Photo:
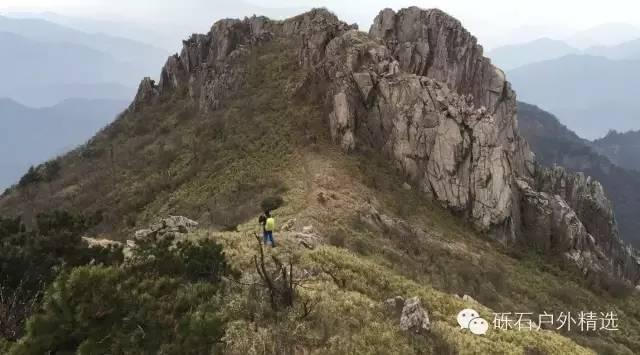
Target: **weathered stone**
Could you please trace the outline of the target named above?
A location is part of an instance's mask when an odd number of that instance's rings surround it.
[[[281,228],[282,231],[290,231],[293,229],[297,219],[293,218],[291,219],[290,219],[283,224]]]
[[[154,232],[150,229],[141,229],[143,230],[139,230],[134,233],[134,237],[136,240],[141,239],[142,239],[153,233]]]
[[[141,82],[134,100],[130,106],[129,110],[134,111],[138,110],[145,105],[154,103],[159,95],[159,91],[157,85],[156,87],[155,81],[148,77],[145,77]]]
[[[470,34],[458,20],[437,9],[424,10],[417,7],[409,7],[396,12],[387,8],[377,16],[370,30],[370,36],[383,42],[391,51],[393,56],[399,60],[400,67],[404,72],[432,78],[448,85],[459,94],[472,95],[475,107],[485,106],[496,117],[501,144],[512,144],[517,135],[517,125],[512,118],[516,111],[516,97],[502,71],[492,65],[489,59],[483,56],[483,48],[477,43],[477,39]]]
[[[429,331],[431,326],[427,312],[422,308],[420,300],[418,297],[413,297],[405,301],[400,320],[400,328],[405,331],[409,331],[418,334],[423,334]]]
[[[306,233],[302,232],[304,233],[296,233],[292,236],[298,243],[302,245],[306,248],[309,249],[315,249],[320,243],[321,245],[321,240],[320,236],[314,233]]]
[[[134,235],[134,240],[138,240],[153,236],[157,238],[168,237],[173,237],[175,238],[183,236],[197,229],[198,223],[183,216],[169,216],[169,217],[161,219],[149,227],[150,228],[136,231]]]
[[[119,242],[111,240],[105,239],[98,239],[87,237],[83,237],[82,240],[86,242],[89,246],[90,247],[110,248],[113,247],[123,247],[123,244]]]

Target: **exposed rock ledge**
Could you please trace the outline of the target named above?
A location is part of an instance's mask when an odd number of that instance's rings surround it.
[[[475,38],[456,20],[439,10],[424,10],[413,7],[396,12],[386,9],[377,16],[369,33],[358,32],[355,26],[347,25],[325,10],[315,10],[284,21],[272,21],[263,17],[218,21],[208,35],[195,35],[185,42],[181,54],[170,57],[163,70],[159,84],[143,80],[133,110],[160,97],[183,89],[198,104],[203,112],[216,109],[229,93],[241,87],[245,73],[242,65],[234,65],[254,47],[269,41],[286,39],[295,45],[300,64],[309,70],[308,80],[301,88],[317,85],[325,95],[328,121],[333,139],[346,150],[371,150],[385,154],[414,186],[466,218],[479,229],[506,243],[520,243],[565,256],[586,272],[601,272],[638,283],[640,276],[640,262],[636,252],[619,241],[611,207],[599,184],[583,176],[569,174],[560,170],[549,171],[536,168],[533,155],[518,132],[516,96],[502,71],[492,65]]]

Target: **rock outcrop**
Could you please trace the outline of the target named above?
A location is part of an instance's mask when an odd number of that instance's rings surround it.
[[[247,68],[241,64],[254,48],[276,41],[284,42],[296,53],[299,63],[307,72],[306,80],[295,87],[298,91],[317,93],[325,104],[328,124],[332,137],[345,151],[368,150],[385,155],[413,186],[467,219],[480,230],[508,244],[521,243],[564,255],[585,270],[611,274],[637,283],[640,268],[633,251],[625,247],[619,240],[610,207],[600,185],[585,177],[536,171],[533,155],[518,132],[516,96],[502,71],[492,65],[475,38],[456,20],[439,10],[424,10],[415,7],[399,11],[383,10],[376,19],[369,33],[358,32],[356,27],[342,22],[326,10],[315,10],[284,21],[272,21],[263,17],[219,21],[207,35],[194,35],[185,42],[181,54],[169,57],[157,86],[152,82],[143,80],[135,105],[172,93],[185,93],[205,112],[216,109],[226,97],[243,86]]]
[[[395,317],[400,317],[399,325],[401,330],[417,334],[424,334],[430,331],[431,325],[427,311],[422,307],[420,299],[417,297],[406,299],[400,296],[396,296],[396,297],[385,300],[384,305],[386,311]]]
[[[332,82],[330,124],[333,137],[345,150],[368,149],[382,152],[392,159],[397,168],[422,191],[428,193],[451,209],[467,217],[482,231],[507,230],[497,235],[502,239],[515,240],[512,228],[501,228],[511,216],[514,174],[522,173],[526,176],[533,172],[533,157],[517,134],[514,96],[507,83],[503,82],[503,90],[508,95],[486,101],[492,107],[476,106],[473,93],[477,88],[456,88],[457,79],[453,76],[448,83],[432,78],[402,71],[404,67],[413,65],[399,63],[393,53],[397,51],[396,39],[385,44],[361,32],[349,31],[328,44],[324,69],[326,80]],[[464,70],[454,64],[450,69],[443,64],[434,76],[440,77],[449,71],[486,70],[472,66]],[[423,59],[427,63],[420,66],[419,73],[428,72],[433,59]],[[436,53],[441,52],[437,42],[426,46]],[[381,18],[386,16],[387,10],[375,21],[385,23]],[[447,26],[460,25],[453,18]],[[440,46],[449,44],[446,39]],[[485,60],[481,65],[491,65]],[[435,10],[439,18],[443,14]]]
[[[424,310],[418,297],[414,297],[405,301],[402,311],[400,321],[400,328],[405,331],[410,331],[417,334],[423,334],[429,331],[431,326],[427,312]]]
[[[519,181],[525,202],[522,233],[539,248],[547,252],[562,252],[587,274],[594,271],[612,274],[637,283],[640,278],[640,254],[630,246],[624,244],[619,237],[612,205],[605,195],[602,184],[581,173],[573,174],[567,172],[563,167],[556,167],[550,169],[539,167],[535,176],[535,191],[524,182]]]
[[[182,239],[188,234],[194,231],[198,227],[198,223],[188,218],[181,216],[169,216],[169,217],[161,219],[156,223],[152,224],[149,228],[136,231],[134,236],[134,240],[138,240],[150,237],[158,239],[163,238],[172,238],[177,240]]]
[[[225,98],[240,88],[245,81],[246,70],[242,65],[235,65],[248,56],[252,47],[267,42],[275,37],[299,39],[296,48],[301,65],[310,68],[323,60],[325,48],[328,42],[341,33],[358,26],[345,24],[334,15],[325,10],[314,10],[282,22],[255,16],[243,20],[227,19],[216,22],[207,35],[195,34],[183,42],[183,48],[180,54],[173,55],[167,61],[160,74],[160,82],[156,85],[148,79],[143,80],[134,103],[148,102],[159,96],[184,91],[198,104],[203,113],[218,108]]]

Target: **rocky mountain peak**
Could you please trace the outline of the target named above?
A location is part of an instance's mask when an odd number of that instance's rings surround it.
[[[611,206],[601,186],[591,179],[559,170],[550,171],[535,166],[534,157],[518,130],[516,96],[504,73],[483,56],[483,49],[459,21],[439,10],[412,7],[395,12],[387,8],[379,13],[368,33],[358,31],[357,26],[345,24],[327,10],[317,9],[284,21],[275,21],[262,17],[218,21],[207,35],[194,35],[186,41],[180,54],[170,57],[162,71],[158,86],[144,80],[132,108],[137,109],[145,102],[152,102],[162,95],[184,93],[194,101],[203,113],[217,109],[230,94],[240,89],[246,78],[245,68],[240,63],[249,56],[253,48],[275,41],[284,42],[297,56],[299,64],[307,73],[304,80],[292,86],[300,93],[319,93],[319,100],[324,103],[327,125],[334,141],[346,151],[367,150],[382,154],[419,190],[470,221],[476,228],[508,244],[523,244],[560,254],[577,265],[585,272],[602,272],[637,283],[640,276],[640,267],[634,253],[619,240]]]
[[[503,71],[493,66],[488,58],[483,56],[483,48],[477,43],[477,39],[465,29],[459,21],[438,9],[423,10],[417,7],[409,7],[396,13],[389,9],[382,10],[376,18],[369,32],[370,36],[384,42],[398,60],[403,71],[421,76],[426,76],[448,84],[461,95],[471,95],[476,106],[483,106],[497,116],[501,130],[509,129],[508,138],[512,139],[513,131],[509,118],[514,114],[515,95],[508,82]]]

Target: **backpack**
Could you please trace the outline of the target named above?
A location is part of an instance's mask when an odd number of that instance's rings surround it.
[[[275,220],[273,217],[269,217],[268,219],[267,217],[265,228],[266,231],[274,231],[275,227]]]

